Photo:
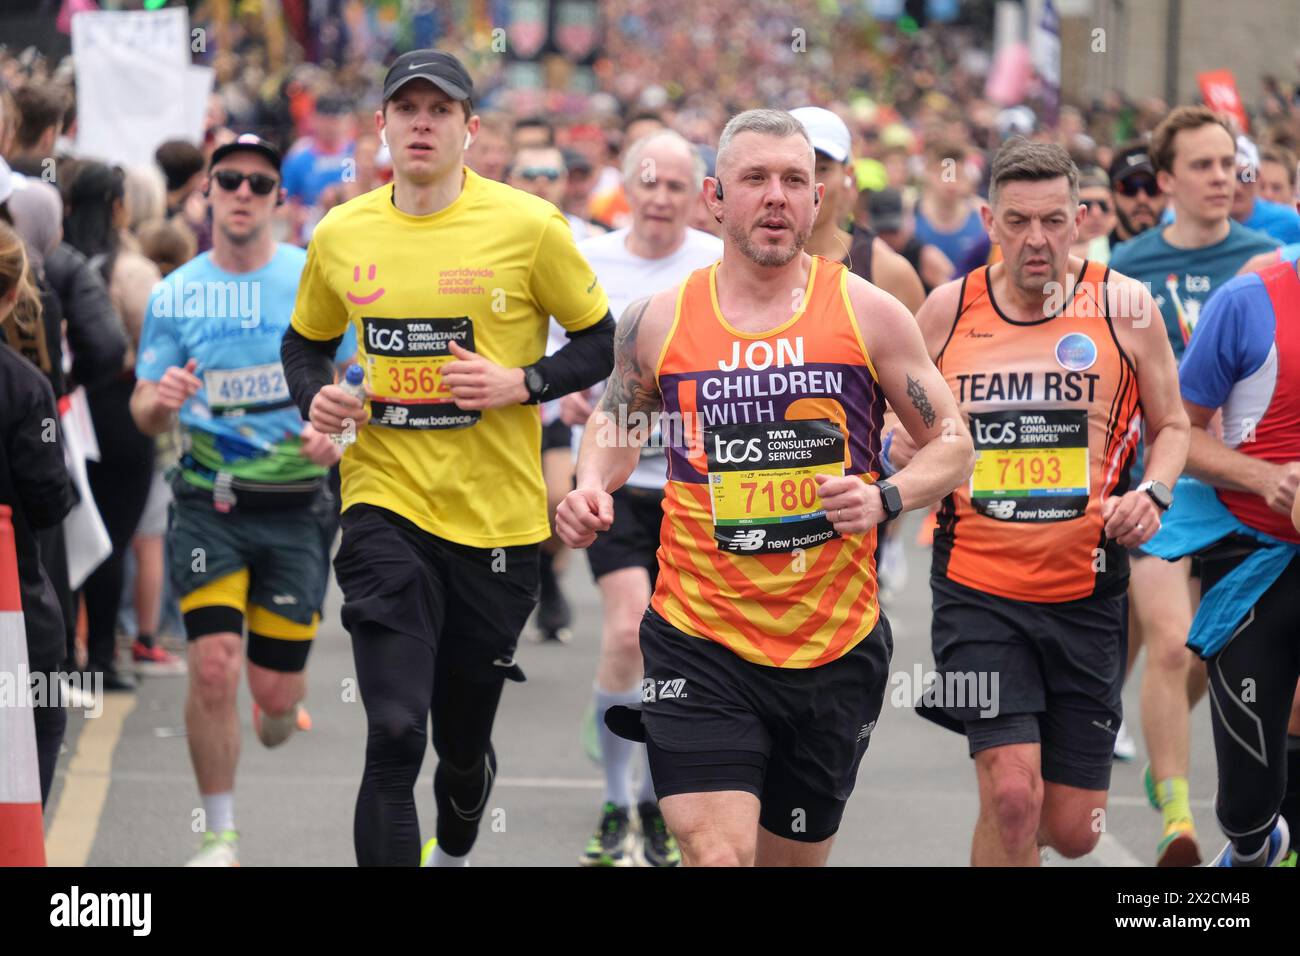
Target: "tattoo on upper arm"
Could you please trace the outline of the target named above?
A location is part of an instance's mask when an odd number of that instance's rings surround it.
[[[932,427],[937,416],[928,398],[926,390],[918,381],[907,375],[906,380],[907,394],[913,405],[927,427]]]
[[[638,337],[641,323],[651,301],[648,297],[632,303],[624,312],[617,323],[614,346],[615,364],[599,406],[607,414],[617,417],[620,409],[625,409],[625,416],[637,412],[645,414],[662,409],[662,399],[653,370],[643,368],[638,356]]]

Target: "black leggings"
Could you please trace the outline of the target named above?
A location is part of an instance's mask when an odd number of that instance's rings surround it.
[[[367,622],[353,629],[352,643],[357,680],[368,723],[366,762],[354,817],[354,836],[358,865],[417,866],[422,846],[413,791],[428,741],[426,729],[432,712],[433,744],[440,761],[433,782],[438,813],[436,831],[439,848],[455,857],[467,854],[474,844],[497,767],[490,738],[504,679],[472,682],[453,669],[423,641]]]
[[[1287,728],[1300,668],[1300,628],[1295,615],[1295,597],[1300,591],[1300,558],[1295,558],[1249,612],[1235,637],[1224,649],[1207,661],[1212,721],[1218,765],[1217,819],[1239,854],[1251,855],[1260,848],[1274,827],[1287,782]],[[1207,560],[1203,566],[1203,594],[1243,559]],[[1300,821],[1288,821],[1294,828]]]
[[[125,556],[143,514],[153,477],[154,441],[138,431],[130,415],[129,403],[134,381],[116,381],[88,392],[88,401],[101,451],[101,461],[87,463],[88,477],[95,501],[112,543],[112,553],[87,579],[84,586],[87,616],[89,669],[95,671],[111,669],[115,654],[115,631],[123,584]]]

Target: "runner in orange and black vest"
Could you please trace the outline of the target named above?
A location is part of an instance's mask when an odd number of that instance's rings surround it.
[[[618,324],[615,372],[584,433],[575,489],[557,509],[556,530],[571,547],[586,547],[613,522],[611,493],[625,482],[657,417],[668,459],[657,585],[639,632],[645,668],[640,711],[612,706],[604,716],[609,727],[627,736],[644,737],[659,805],[688,865],[819,865],[825,862],[882,704],[893,640],[878,604],[873,554],[877,524],[937,500],[969,475],[970,437],[907,309],[836,262],[802,253],[826,187],[815,180],[812,143],[798,119],[783,111],[753,110],[731,119],[720,138],[716,177],[705,178],[704,200],[723,227],[724,258],[672,288],[630,305]],[[923,444],[912,464],[889,481],[880,480],[880,431],[886,399]]]
[[[994,157],[985,226],[1005,258],[935,290],[917,317],[928,346],[969,423],[978,457],[972,477],[942,503],[934,545],[932,641],[939,679],[921,694],[921,714],[966,734],[976,770],[981,804],[972,847],[973,865],[1037,865],[1041,844],[1071,858],[1089,853],[1098,841],[1097,815],[1106,805],[1126,654],[1127,551],[1155,534],[1187,452],[1188,420],[1180,402],[1173,354],[1153,300],[1140,283],[1068,254],[1084,212],[1077,194],[1078,170],[1060,146],[1011,141]],[[1130,489],[1128,474],[1144,417],[1148,452],[1142,483]],[[909,461],[912,444],[901,428],[886,439],[893,465]]]

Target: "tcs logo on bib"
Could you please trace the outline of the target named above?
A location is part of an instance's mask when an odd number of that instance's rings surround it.
[[[757,462],[762,460],[762,452],[759,438],[752,438],[747,441],[739,439],[724,442],[721,436],[715,436],[715,461],[720,464],[727,464],[749,462]]]
[[[1015,421],[991,422],[984,422],[974,417],[972,421],[975,427],[975,441],[977,446],[981,447],[989,445],[1010,444],[1016,441]]]

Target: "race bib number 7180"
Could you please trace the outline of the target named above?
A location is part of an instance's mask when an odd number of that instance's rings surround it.
[[[777,422],[708,426],[704,432],[708,466],[708,483],[714,519],[714,537],[720,550],[741,554],[784,552],[820,545],[837,536],[822,507],[815,475],[841,476],[844,471],[845,444],[842,431],[830,420],[789,420]]]

